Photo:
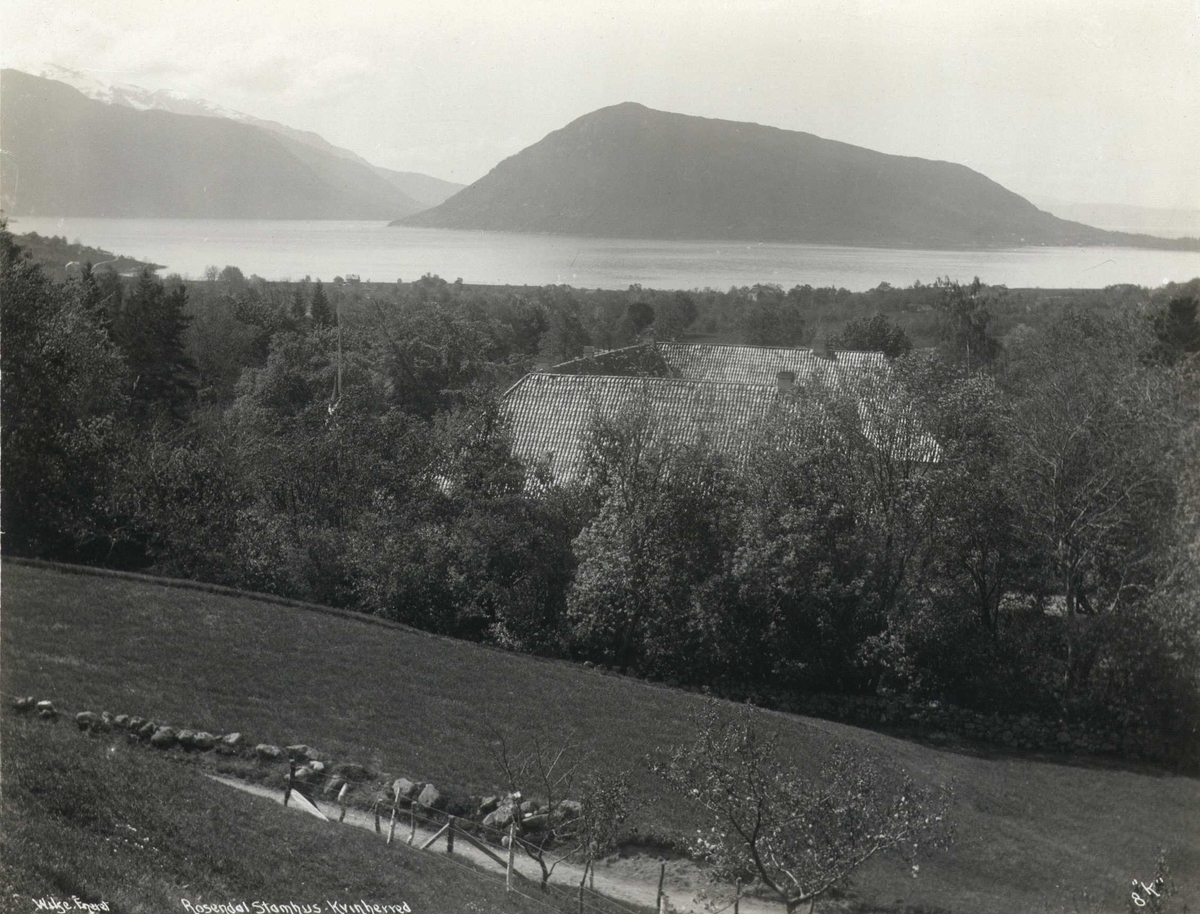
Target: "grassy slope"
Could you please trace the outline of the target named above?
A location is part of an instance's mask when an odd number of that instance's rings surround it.
[[[73,724],[17,720],[7,714],[0,732],[4,747],[3,829],[0,833],[0,910],[16,913],[36,910],[32,899],[49,897],[107,903],[109,911],[142,914],[181,911],[180,898],[199,903],[267,902],[318,905],[327,913],[326,901],[408,904],[414,913],[459,911],[546,914],[547,907],[506,893],[500,875],[480,877],[440,857],[385,845],[368,832],[333,826],[260,799],[248,798],[200,776],[196,770],[126,745],[124,738],[88,739],[76,733]]]
[[[685,716],[697,697],[578,668],[255,601],[117,580],[68,575],[10,564],[3,568],[3,696],[26,694],[54,698],[65,710],[106,710],[168,719],[177,726],[244,731],[253,741],[306,742],[338,759],[484,794],[497,785],[485,749],[489,723],[518,734],[543,726],[565,726],[594,741],[598,760],[634,767],[639,825],[680,831],[697,826],[693,811],[664,796],[638,763],[649,750],[686,738]],[[951,852],[922,862],[921,878],[914,881],[901,866],[879,863],[857,880],[861,892],[885,902],[902,899],[967,912],[1054,910],[1066,891],[1098,893],[1111,910],[1123,910],[1130,878],[1150,875],[1158,848],[1166,847],[1184,897],[1200,897],[1200,784],[1151,770],[1081,767],[1012,757],[981,757],[942,751],[837,724],[784,715],[771,715],[800,760],[816,757],[835,739],[861,740],[889,753],[921,779],[956,781],[959,842]]]

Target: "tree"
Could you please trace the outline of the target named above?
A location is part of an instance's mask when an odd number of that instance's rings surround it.
[[[741,325],[744,341],[751,344],[770,346],[794,346],[803,343],[808,334],[804,306],[799,297],[784,294],[778,286],[760,286],[755,288],[755,298],[745,302]]]
[[[292,291],[292,297],[290,305],[290,314],[294,321],[299,324],[307,317],[308,307],[304,294],[303,284],[299,283],[294,283]]]
[[[313,323],[318,326],[323,327],[333,326],[334,320],[334,313],[320,279],[314,285],[310,306],[310,316]]]
[[[184,336],[191,319],[186,312],[187,290],[181,282],[174,283],[169,291],[148,267],[143,269],[128,296],[114,325],[114,336],[128,363],[133,380],[131,395],[135,411],[144,418],[160,408],[177,420],[183,419],[195,398],[195,364],[187,354]]]
[[[1016,401],[1007,433],[1013,447],[1014,485],[1021,534],[1053,570],[1063,606],[1066,642],[1065,689],[1069,697],[1087,678],[1097,656],[1095,650],[1084,651],[1079,617],[1108,613],[1151,592],[1156,580],[1155,563],[1175,502],[1177,472],[1172,463],[1172,444],[1179,433],[1179,401],[1168,373],[1146,362],[1143,355],[1153,349],[1145,323],[1128,316],[1108,319],[1070,310],[1020,346],[1013,356],[1010,385]]]
[[[695,671],[694,639],[698,631],[697,597],[704,583],[725,565],[731,541],[732,513],[727,511],[727,485],[719,464],[705,448],[675,445],[660,435],[649,403],[643,400],[628,407],[618,419],[597,421],[590,431],[585,479],[599,509],[573,543],[578,566],[568,597],[567,612],[577,644],[588,654],[624,669],[633,667],[665,676],[680,676]]]
[[[639,300],[631,303],[627,309],[627,314],[635,335],[639,335],[655,321],[655,309],[646,302]]]
[[[698,310],[693,296],[685,292],[675,292],[669,297],[655,304],[656,317],[655,322],[656,335],[659,339],[670,340],[676,339],[683,335],[694,323],[698,314]]]
[[[922,373],[919,364],[902,358],[884,372],[865,374],[852,386],[811,379],[802,391],[781,402],[745,474],[747,498],[733,573],[739,595],[770,628],[777,675],[810,687],[875,690],[888,670],[886,646],[928,570],[937,523],[935,502],[930,498],[935,473],[930,441],[912,401]]]
[[[978,277],[965,286],[946,277],[938,280],[934,287],[940,290],[935,305],[939,315],[939,335],[943,351],[951,364],[964,364],[968,373],[990,367],[999,355],[1001,348],[991,329],[992,307],[1005,290],[985,287]]]
[[[237,266],[227,265],[220,272],[217,277],[221,281],[227,283],[232,294],[239,294],[245,291],[247,284],[246,278],[241,270]]]
[[[540,340],[538,352],[542,359],[552,364],[558,363],[579,357],[590,339],[580,317],[578,305],[573,302],[550,306],[546,311],[545,328]]]
[[[815,774],[793,762],[759,712],[748,706],[729,711],[712,700],[691,715],[696,740],[654,757],[652,768],[677,794],[707,811],[712,827],[695,842],[695,851],[709,860],[723,879],[755,877],[792,912],[807,903],[810,913],[817,899],[847,881],[853,872],[873,857],[892,850],[912,859],[921,844],[934,847],[946,845],[953,834],[949,819],[950,790],[918,788],[904,771],[888,763],[876,752],[849,743],[836,746]]]
[[[561,737],[534,734],[524,738],[525,749],[510,746],[509,738],[501,731],[489,728],[489,748],[496,773],[502,778],[508,793],[506,803],[520,849],[538,865],[541,873],[540,887],[544,892],[554,870],[563,859],[579,852],[582,846],[576,828],[575,806],[568,802],[574,786],[581,775],[584,758],[578,746]],[[551,854],[551,848],[563,847],[563,853]]]
[[[830,338],[829,345],[835,349],[857,350],[882,352],[889,358],[895,358],[912,351],[912,343],[903,327],[893,323],[881,312],[871,317],[850,321],[840,333]]]
[[[1185,357],[1200,352],[1200,320],[1198,316],[1200,301],[1195,295],[1179,295],[1172,298],[1163,308],[1152,315],[1152,322],[1161,357],[1168,363],[1175,363]]]
[[[125,407],[125,365],[95,313],[87,305],[79,284],[59,285],[47,280],[40,267],[26,259],[4,224],[0,222],[0,332],[3,342],[0,357],[3,375],[0,406],[3,526],[6,549],[51,555],[69,555],[94,527],[92,511],[96,497],[102,491],[117,455],[112,444]]]
[[[616,848],[620,827],[627,815],[629,804],[628,778],[624,773],[613,775],[601,773],[591,773],[585,776],[580,786],[581,799],[578,805],[578,814],[574,821],[567,824],[576,832],[579,847],[577,854],[584,862],[580,883],[579,898],[581,912],[584,884],[591,869],[594,873],[594,861]]]

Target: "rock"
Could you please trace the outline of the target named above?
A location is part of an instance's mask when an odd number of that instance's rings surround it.
[[[340,776],[349,781],[360,781],[368,779],[369,775],[368,771],[363,765],[352,762],[342,762],[335,765],[333,769],[333,773]]]
[[[114,719],[113,715],[107,711],[102,711],[100,716],[104,725],[110,729],[113,725]]]
[[[121,714],[116,716],[113,720],[114,725],[121,729],[128,729],[130,724],[130,719],[129,715]]]
[[[520,808],[521,812],[527,815],[534,813],[540,808],[540,801],[531,797],[520,804]]]
[[[51,701],[47,700],[37,701],[36,708],[39,716],[45,719],[53,719],[58,716],[58,712]]]
[[[501,829],[506,828],[513,821],[513,806],[506,804],[496,809],[485,816],[482,824],[487,827]]]
[[[321,775],[326,770],[326,765],[322,762],[318,760],[312,760],[309,764],[309,766],[315,774]]]
[[[214,748],[216,741],[215,737],[211,734],[205,731],[197,731],[193,737],[193,748],[200,751],[208,751]]]
[[[179,743],[186,748],[194,748],[195,731],[188,729],[182,729],[178,731],[177,736]]]
[[[154,732],[150,739],[151,745],[161,749],[167,749],[177,744],[178,738],[176,733],[171,727],[159,727]]]
[[[289,756],[299,761],[304,760],[313,760],[319,757],[309,746],[302,744],[291,745],[286,747],[286,751]]]
[[[323,793],[328,796],[336,794],[346,782],[344,779],[338,776],[333,776],[328,782],[324,788]]]
[[[147,722],[144,718],[138,716],[130,717],[126,725],[128,730],[136,734]]]
[[[142,738],[148,739],[153,736],[157,728],[155,724],[151,721],[147,721],[141,725],[137,732],[137,735]]]
[[[563,800],[558,803],[556,809],[556,813],[566,819],[572,819],[577,817],[582,813],[583,807],[580,802],[572,800]]]
[[[283,756],[284,752],[280,747],[269,744],[259,744],[254,747],[254,752],[260,759],[267,760],[277,760]]]
[[[307,766],[300,766],[295,771],[293,776],[294,780],[305,781],[312,779],[313,775],[313,770]]]
[[[83,731],[87,731],[97,728],[100,723],[100,717],[94,713],[89,711],[83,711],[76,714],[76,722],[79,729]]]
[[[548,819],[548,815],[544,813],[540,813],[523,818],[520,823],[520,830],[525,831],[532,832],[544,830],[547,826]]]
[[[393,798],[407,800],[413,798],[418,792],[420,785],[406,778],[399,778],[394,781],[392,788]]]
[[[220,747],[232,751],[236,751],[241,748],[244,742],[242,735],[238,732],[232,732],[224,735],[220,739]]]
[[[24,714],[33,710],[36,705],[36,699],[31,695],[26,697],[18,697],[11,703],[15,712]]]
[[[425,784],[417,798],[417,803],[430,808],[435,808],[441,799],[441,794],[433,784]]]
[[[496,796],[489,796],[481,799],[477,812],[477,816],[486,816],[498,808],[500,799]]]

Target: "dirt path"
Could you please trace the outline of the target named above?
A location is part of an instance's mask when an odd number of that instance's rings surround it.
[[[630,857],[616,857],[596,863],[594,879],[595,891],[619,902],[631,903],[653,909],[656,900],[659,860],[647,854]],[[709,914],[710,909],[698,894],[705,884],[701,871],[688,860],[667,860],[664,890],[673,908],[688,914]],[[502,878],[503,873],[494,861],[462,840],[456,842],[454,855]],[[218,775],[207,775],[212,779],[237,790],[282,804],[282,792]],[[550,880],[552,884],[576,891],[582,876],[582,867],[562,861],[555,868]],[[536,895],[540,872],[537,863],[521,853],[514,859],[514,868],[532,882],[522,885],[521,891]],[[374,815],[350,807],[342,824],[374,831]],[[752,899],[742,899],[739,908],[745,914],[779,914],[781,907]],[[408,823],[397,823],[394,843],[407,852]],[[334,804],[318,803],[318,807],[336,827],[339,810]],[[423,843],[433,836],[433,831],[418,826],[413,844]],[[389,818],[385,815],[381,820],[386,834]]]

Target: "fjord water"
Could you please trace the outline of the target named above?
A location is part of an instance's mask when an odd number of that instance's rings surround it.
[[[1011,287],[1096,288],[1122,283],[1152,286],[1200,277],[1200,253],[1122,248],[1031,248],[968,250],[861,248],[807,244],[636,240],[395,227],[372,221],[334,221],[123,219],[25,217],[9,221],[12,232],[62,236],[114,252],[165,265],[165,272],[199,279],[208,265],[232,265],[270,280],[318,278],[328,282],[338,275],[357,274],[365,281],[410,281],[428,273],[472,283],[545,285],[564,284],[587,288],[623,289],[634,283],[661,289],[726,288],[764,283],[842,287],[859,292],[885,281],[896,286],[933,282],[939,275],[967,281],[977,275],[985,282]]]

